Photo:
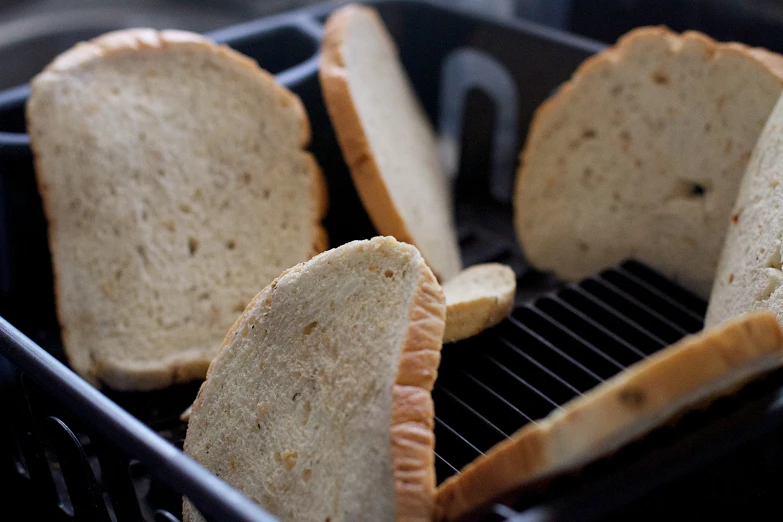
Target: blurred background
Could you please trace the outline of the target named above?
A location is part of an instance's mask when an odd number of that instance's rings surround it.
[[[259,17],[316,3],[318,0],[0,0],[0,90],[25,83],[58,53],[79,41],[113,29],[142,26],[160,28],[177,28],[203,32]],[[462,5],[466,8],[505,18],[525,18],[609,43],[628,30],[639,25],[664,24],[676,29],[698,29],[720,40],[737,40],[783,52],[783,0],[430,0]]]

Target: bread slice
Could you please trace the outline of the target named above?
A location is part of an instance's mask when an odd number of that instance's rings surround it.
[[[320,78],[325,102],[341,148],[359,195],[377,231],[417,246],[436,275],[444,282],[462,269],[453,217],[451,187],[439,158],[435,135],[400,62],[396,48],[381,19],[372,8],[350,5],[340,9],[330,16],[325,27],[320,64]]]
[[[715,325],[725,320],[750,311],[766,309],[774,312],[779,320],[783,320],[783,264],[781,253],[783,238],[783,139],[783,98],[781,98],[771,115],[757,143],[744,177],[734,209],[728,223],[728,231],[718,267],[706,317],[706,325]]]
[[[430,521],[433,513],[435,481],[432,388],[436,377],[445,320],[444,293],[416,248],[388,237],[348,243],[287,271],[258,294],[231,329],[193,406],[184,447],[185,452],[284,521]],[[203,520],[188,502],[184,504],[184,521]]]
[[[587,60],[567,83],[536,112],[521,159],[514,201],[516,230],[526,256],[533,265],[573,281],[632,257],[640,259],[704,297],[709,294],[731,211],[742,176],[755,143],[783,88],[783,56],[735,43],[719,43],[697,32],[674,33],[664,28],[640,28],[621,38],[617,45]]]
[[[497,324],[505,318],[512,311],[516,287],[516,277],[514,271],[508,266],[496,262],[472,266],[462,271],[443,285],[447,309],[447,316],[444,343],[450,343],[471,337]]]
[[[497,324],[507,317],[513,308],[516,285],[516,276],[512,269],[506,265],[495,263],[487,263],[472,266],[463,270],[442,286],[445,297],[446,311],[446,320],[443,343],[451,343],[471,337]],[[188,422],[192,411],[192,404],[180,414],[180,421]]]
[[[309,141],[309,124],[301,102],[247,57],[189,32],[136,29],[110,33],[66,51],[34,79],[26,112],[38,183],[48,221],[58,313],[65,347],[72,368],[93,383],[102,382],[119,389],[149,389],[203,377],[225,333],[258,289],[267,284],[283,270],[326,248],[326,237],[320,222],[326,210],[325,184],[314,158],[302,149]]]
[[[747,381],[783,363],[783,333],[773,314],[764,312],[747,316],[689,337],[633,366],[554,412],[537,424],[528,424],[508,439],[498,444],[441,485],[437,492],[438,520],[454,520],[535,479],[561,471],[576,468],[613,451],[669,420],[686,409],[731,392]]]

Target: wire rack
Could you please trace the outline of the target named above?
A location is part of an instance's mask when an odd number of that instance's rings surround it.
[[[534,422],[638,361],[686,335],[701,330],[705,303],[674,285],[640,263],[628,261],[619,267],[563,288],[515,309],[511,317],[492,330],[453,346],[444,346],[443,361],[433,395],[436,406],[436,455],[438,481],[444,480],[495,444],[530,422]]]

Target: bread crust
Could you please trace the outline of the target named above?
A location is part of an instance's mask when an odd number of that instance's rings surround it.
[[[525,145],[520,153],[520,165],[515,186],[515,201],[519,200],[521,189],[521,180],[524,175],[526,161],[547,117],[555,107],[575,89],[583,78],[606,63],[617,63],[622,49],[631,45],[636,40],[654,36],[666,39],[674,49],[681,47],[685,39],[692,39],[702,42],[710,55],[718,51],[733,51],[749,57],[767,69],[783,83],[783,56],[762,48],[754,48],[738,42],[719,42],[699,31],[686,31],[680,35],[664,26],[650,26],[637,28],[625,34],[612,46],[588,58],[576,69],[571,78],[561,86],[555,94],[545,100],[535,111]],[[517,215],[520,205],[514,205],[515,223],[518,223]]]
[[[324,95],[324,100],[338,140],[355,185],[367,210],[374,227],[381,233],[393,236],[400,241],[414,244],[413,237],[396,208],[384,182],[374,155],[362,126],[358,112],[353,102],[348,82],[343,49],[350,19],[358,13],[367,14],[379,27],[379,34],[385,35],[381,21],[374,9],[362,6],[349,5],[332,14],[325,25],[319,67],[319,76]],[[391,48],[396,49],[392,41]]]
[[[437,513],[436,520],[457,520],[504,494],[523,486],[534,479],[577,467],[605,455],[667,421],[687,408],[729,393],[757,375],[780,365],[783,360],[783,332],[773,314],[765,312],[741,317],[718,327],[689,337],[635,365],[586,394],[572,401],[537,424],[528,424],[508,439],[498,444],[441,485],[436,493]]]
[[[666,41],[670,50],[674,52],[691,42],[699,42],[709,59],[719,53],[735,53],[752,60],[765,69],[783,86],[783,56],[761,48],[754,48],[738,42],[719,42],[704,34],[696,31],[689,31],[679,34],[663,26],[649,26],[635,29],[625,34],[612,46],[588,58],[576,69],[571,78],[560,87],[557,92],[544,101],[534,113],[525,144],[519,155],[520,164],[517,170],[514,190],[513,207],[513,220],[517,237],[524,250],[530,234],[523,226],[522,216],[525,211],[523,200],[525,189],[525,180],[530,176],[529,167],[532,158],[540,141],[546,139],[544,131],[551,115],[563,104],[567,103],[579,88],[583,80],[607,65],[617,63],[622,58],[624,51],[638,41],[648,38],[660,38]],[[561,273],[545,259],[530,260],[539,268],[546,270],[554,270],[561,277],[571,280],[580,278],[587,274]],[[709,288],[691,288],[703,295],[708,295]],[[626,257],[630,257],[636,253],[629,252]]]
[[[325,228],[322,224],[322,220],[327,216],[329,202],[328,199],[328,190],[325,177],[321,168],[314,156],[310,153],[306,153],[307,160],[310,164],[312,198],[315,203],[314,216],[313,215],[315,233],[312,256],[314,256],[324,251],[328,248],[328,234]],[[308,121],[305,113],[305,121]]]
[[[396,521],[401,522],[431,522],[434,511],[434,497],[436,481],[434,463],[434,407],[431,394],[437,375],[446,316],[444,293],[429,268],[423,262],[420,267],[419,285],[413,299],[409,315],[409,327],[401,355],[400,365],[392,393],[392,417],[391,426],[392,462],[395,485],[396,507]]]
[[[327,212],[328,198],[324,176],[313,156],[304,150],[309,144],[311,133],[309,120],[303,105],[298,96],[276,83],[273,76],[259,67],[256,61],[224,45],[217,44],[198,34],[177,30],[127,29],[107,33],[89,41],[80,43],[56,57],[31,83],[31,96],[26,108],[27,127],[31,130],[47,124],[35,119],[36,96],[46,96],[46,83],[57,81],[58,75],[134,53],[151,53],[171,47],[188,48],[219,56],[240,68],[250,72],[257,78],[260,88],[276,91],[282,107],[291,106],[297,112],[300,128],[299,143],[306,161],[310,164],[312,196],[315,202],[313,216],[313,255],[328,248],[328,236],[321,222]],[[55,304],[66,355],[72,368],[93,385],[106,384],[110,387],[123,390],[144,390],[161,388],[203,377],[210,360],[197,352],[184,352],[167,360],[157,361],[132,361],[108,359],[95,360],[93,354],[85,349],[79,349],[68,342],[70,326],[66,323],[63,307],[62,270],[53,251],[52,267]],[[51,192],[46,175],[41,168],[40,153],[35,140],[30,139],[36,180],[41,197],[44,214],[48,224],[49,245],[53,250],[59,230],[57,217],[51,202],[58,196]]]

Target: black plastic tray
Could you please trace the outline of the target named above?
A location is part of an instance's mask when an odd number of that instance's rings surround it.
[[[429,115],[460,152],[454,193],[464,263],[498,261],[510,264],[518,275],[517,307],[511,319],[486,334],[444,349],[443,362],[435,392],[437,473],[441,480],[499,439],[645,355],[701,327],[704,303],[638,263],[629,263],[573,286],[527,268],[512,231],[510,198],[516,159],[534,109],[590,54],[601,49],[599,44],[531,24],[492,21],[469,13],[420,2],[375,2],[399,47],[402,60]],[[79,520],[176,520],[183,492],[213,520],[274,520],[178,451],[185,430],[177,415],[193,400],[197,384],[150,393],[99,393],[65,368],[53,304],[51,271],[44,218],[34,180],[23,115],[27,87],[0,92],[0,317],[0,391],[0,398],[8,408],[10,422],[0,425],[0,482],[10,477],[10,499],[0,509],[21,512],[20,519]],[[515,510],[497,504],[484,514],[487,520],[528,520],[683,519],[750,513],[755,506],[774,506],[776,484],[783,482],[781,444],[780,375],[775,374],[704,412],[693,414],[579,473],[543,481],[509,503]],[[311,149],[328,177],[331,211],[325,222],[333,245],[375,234],[353,188],[324,108],[317,77],[317,50],[324,19],[331,8],[327,5],[235,26],[210,35],[255,58],[305,101],[314,134]],[[467,63],[481,74],[459,74]]]

